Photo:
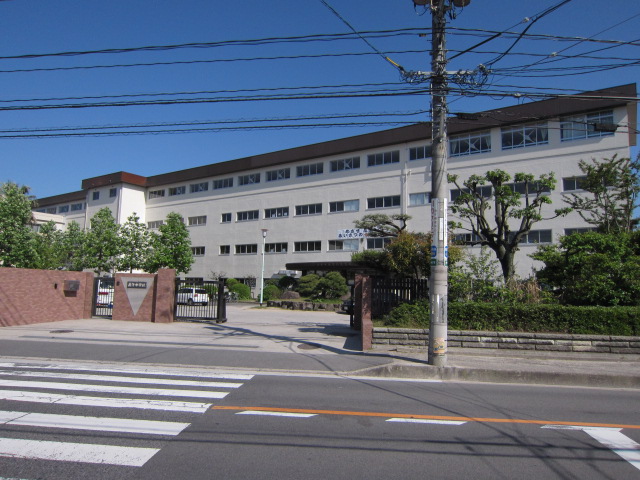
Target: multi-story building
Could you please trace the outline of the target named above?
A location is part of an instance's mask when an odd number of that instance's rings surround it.
[[[81,191],[39,199],[38,212],[62,216],[64,224],[75,221],[85,228],[98,209],[109,207],[120,224],[134,211],[150,229],[156,229],[171,211],[180,213],[189,229],[195,262],[189,277],[208,279],[214,271],[235,277],[260,277],[263,241],[265,245],[265,274],[267,278],[287,270],[306,270],[343,268],[353,252],[384,247],[385,238],[361,238],[352,232],[355,221],[370,213],[405,213],[411,216],[410,231],[430,231],[430,195],[431,189],[430,124],[424,123],[227,161],[149,177],[122,172],[82,180]],[[450,118],[449,125],[449,149],[448,170],[462,179],[494,169],[538,175],[553,172],[558,180],[557,188],[549,193],[553,202],[547,213],[563,205],[562,193],[580,191],[580,160],[609,158],[614,155],[629,157],[637,135],[636,84],[630,84],[568,97],[562,97]],[[518,275],[528,276],[534,263],[528,256],[539,243],[554,242],[559,236],[588,226],[575,213],[563,218],[539,222],[523,242],[515,263]]]

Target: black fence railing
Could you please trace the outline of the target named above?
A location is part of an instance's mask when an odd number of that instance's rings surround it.
[[[379,318],[387,314],[394,308],[403,303],[412,302],[422,299],[428,299],[429,295],[429,279],[372,277],[372,318]]]
[[[224,280],[216,281],[202,281],[195,283],[191,281],[180,279],[176,279],[176,304],[175,321],[181,321],[214,320],[219,323],[226,322],[226,302],[224,294]]]

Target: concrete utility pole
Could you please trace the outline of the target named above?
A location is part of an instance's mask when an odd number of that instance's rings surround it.
[[[467,6],[471,0],[413,0],[415,5],[429,6],[432,14],[431,84],[432,102],[432,167],[431,171],[432,185],[431,201],[432,239],[430,284],[430,302],[431,306],[428,357],[428,363],[435,366],[445,366],[447,361],[448,281],[448,236],[447,219],[448,203],[447,170],[447,108],[446,97],[447,93],[446,22],[446,13],[450,8]]]

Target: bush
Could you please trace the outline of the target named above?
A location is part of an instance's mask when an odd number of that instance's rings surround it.
[[[281,290],[290,290],[296,285],[297,281],[294,277],[290,276],[283,276],[278,280],[277,285]]]
[[[297,289],[300,294],[305,297],[312,296],[314,293],[320,278],[317,274],[309,274],[300,278]]]
[[[263,301],[266,301],[275,299],[279,299],[282,293],[282,292],[276,285],[270,284],[268,284],[264,286],[263,295]]]
[[[235,279],[227,279],[226,284],[230,292],[236,293],[239,300],[247,300],[251,299],[251,290],[249,286],[242,283]]]
[[[632,336],[640,336],[640,307],[582,307],[547,304],[508,304],[465,302],[454,302],[448,304],[448,329],[455,330],[499,331],[542,333],[557,333]],[[384,326],[400,328],[429,328],[429,303],[425,300],[410,304],[402,304],[383,318]]]
[[[318,281],[314,294],[314,297],[326,299],[337,299],[348,292],[348,287],[346,283],[346,279],[338,272],[329,272]]]

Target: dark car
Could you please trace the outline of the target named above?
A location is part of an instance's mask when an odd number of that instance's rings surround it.
[[[355,303],[353,299],[348,299],[343,301],[342,306],[342,311],[348,314],[353,314],[354,312],[354,305]]]

